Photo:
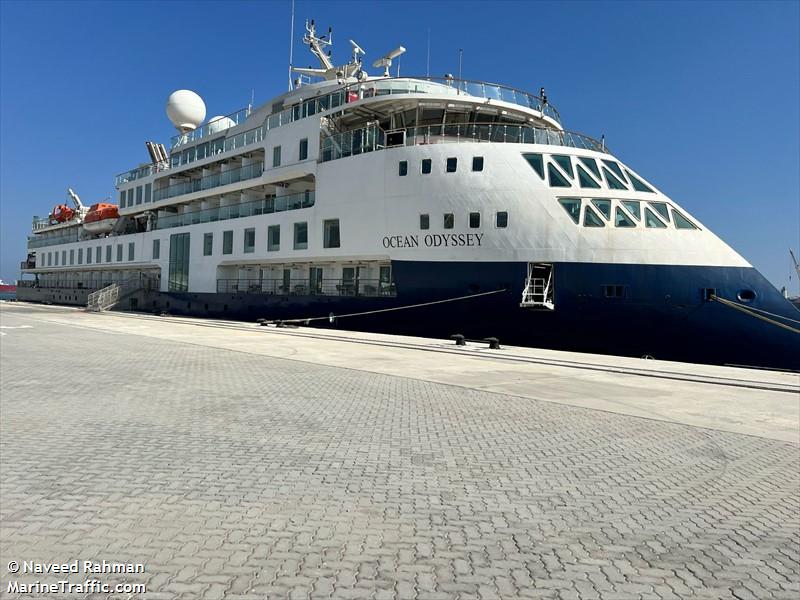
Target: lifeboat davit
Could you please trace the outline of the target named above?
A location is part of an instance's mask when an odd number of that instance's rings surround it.
[[[65,204],[55,206],[49,217],[51,223],[63,223],[68,221],[72,219],[75,215],[75,211],[71,208]]]
[[[107,233],[111,231],[114,227],[119,218],[118,207],[117,205],[105,203],[99,203],[91,206],[83,221],[83,226],[86,231],[94,234]]]

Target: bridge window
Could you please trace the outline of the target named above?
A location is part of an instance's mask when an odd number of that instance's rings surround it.
[[[420,223],[420,229],[423,230],[428,230],[430,227],[430,219],[429,214],[421,214],[419,215]]]
[[[160,241],[159,239],[155,239],[153,240],[152,251],[152,259],[157,261],[160,257]]]
[[[443,217],[443,225],[444,229],[454,229],[454,213],[445,213]]]
[[[213,232],[204,233],[203,244],[203,256],[211,256],[213,253]]]
[[[601,187],[588,173],[581,165],[577,165],[577,169],[579,182],[581,188],[591,188],[598,189]]]
[[[481,218],[480,212],[469,212],[469,228],[480,228],[480,216]]]
[[[598,180],[601,177],[599,168],[595,159],[584,157],[578,157],[578,160],[590,170],[596,177]]]
[[[227,255],[232,254],[233,250],[233,230],[223,231],[223,243],[222,254]]]
[[[268,251],[278,251],[280,248],[280,225],[272,225],[268,227],[267,232],[268,245],[267,248]]]
[[[451,173],[456,172],[457,168],[457,158],[453,157],[449,157],[446,161],[446,172]]]
[[[403,160],[404,161],[399,161],[398,168],[398,175],[401,176],[406,176],[408,172],[408,165],[407,161]]]
[[[424,174],[430,174],[432,169],[432,164],[431,159],[423,159],[421,162],[421,173]]]
[[[583,226],[588,227],[604,227],[605,224],[601,217],[590,207],[592,206],[587,205],[584,212]]]
[[[673,208],[672,210],[673,220],[676,228],[681,229],[698,229],[698,227],[681,213]]]
[[[542,179],[544,179],[544,166],[542,154],[534,153],[527,153],[522,155],[529,164],[540,177]]]
[[[323,248],[340,248],[340,228],[339,219],[332,219],[330,220],[325,220],[323,224],[324,231]]]
[[[243,249],[244,253],[253,253],[255,249],[255,228],[246,228],[244,231],[243,245]]]
[[[566,180],[564,176],[560,174],[553,164],[548,163],[548,171],[549,185],[552,187],[571,187],[571,184]]]
[[[294,250],[307,249],[308,245],[308,227],[307,222],[294,223]]]
[[[614,172],[621,181],[626,183],[625,178],[619,165],[617,162],[609,160],[602,160],[602,162]]]
[[[666,226],[647,206],[644,210],[645,218],[645,224],[647,228],[666,228]]]
[[[635,191],[654,193],[656,192],[641,180],[633,175],[626,169],[625,171]]]
[[[579,224],[580,215],[581,207],[581,200],[574,198],[562,198],[558,200],[562,206],[575,224]]]
[[[571,180],[574,176],[571,159],[568,155],[552,155],[553,159],[564,172],[568,175]]]
[[[498,211],[496,214],[496,228],[506,228],[508,224],[508,211]]]
[[[634,227],[636,226],[633,220],[625,214],[623,210],[619,207],[616,207],[615,214],[615,226],[624,228],[629,227]]]
[[[472,166],[472,171],[476,172],[483,171],[484,165],[484,158],[481,156],[473,157]]]
[[[650,206],[668,223],[670,220],[668,209],[666,203],[662,202],[649,202]]]
[[[641,220],[641,210],[639,201],[624,201],[624,199],[621,203],[633,216],[637,220]]]
[[[592,203],[602,214],[606,219],[611,219],[611,201],[603,199],[593,199]]]
[[[607,184],[610,189],[624,190],[628,189],[626,185],[621,181],[607,169],[603,166],[603,172],[606,178]]]

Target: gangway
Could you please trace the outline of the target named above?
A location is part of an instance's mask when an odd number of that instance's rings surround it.
[[[551,310],[555,310],[553,288],[553,265],[540,263],[528,263],[528,272],[521,298],[520,307],[534,309]]]

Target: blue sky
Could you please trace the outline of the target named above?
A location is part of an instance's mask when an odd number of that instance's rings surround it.
[[[458,48],[464,48],[463,77],[491,81],[533,91],[545,85],[551,102],[560,110],[566,128],[597,137],[604,133],[612,151],[689,210],[779,286],[787,285],[791,269],[787,249],[800,247],[800,2],[783,2],[434,2],[309,2],[296,2],[296,34],[306,19],[314,17],[323,30],[333,25],[335,62],[346,62],[351,37],[366,50],[368,63],[401,43],[409,50],[401,59],[402,74],[425,74],[428,28],[431,36],[430,74],[458,73]],[[0,276],[7,281],[17,278],[32,215],[45,216],[72,186],[88,204],[114,196],[114,175],[147,161],[145,140],[168,142],[173,130],[164,113],[165,100],[173,89],[192,88],[205,98],[209,115],[230,113],[248,104],[253,89],[257,105],[286,90],[290,2],[1,2],[0,14]],[[317,65],[296,35],[295,65]],[[793,276],[790,291],[799,290]]]

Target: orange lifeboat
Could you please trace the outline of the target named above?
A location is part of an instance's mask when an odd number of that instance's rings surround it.
[[[119,218],[118,207],[117,205],[106,203],[98,203],[91,206],[83,221],[83,225],[85,230],[91,233],[107,233],[111,231]]]
[[[75,211],[71,208],[65,204],[60,204],[62,205],[57,205],[49,216],[51,223],[63,223],[68,221],[72,219],[75,215]]]

